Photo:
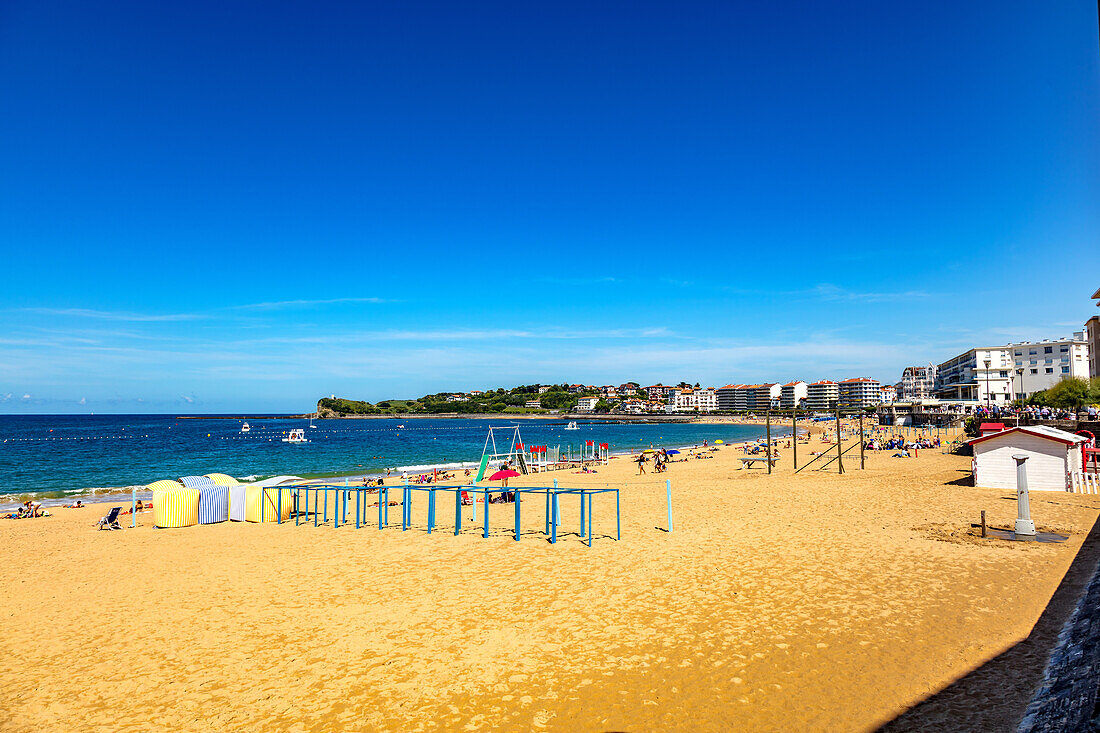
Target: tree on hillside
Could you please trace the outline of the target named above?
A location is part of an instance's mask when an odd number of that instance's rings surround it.
[[[1064,409],[1077,409],[1088,402],[1090,395],[1090,384],[1086,379],[1079,377],[1067,377],[1045,391],[1046,404],[1052,407]]]

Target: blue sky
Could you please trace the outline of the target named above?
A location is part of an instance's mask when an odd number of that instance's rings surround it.
[[[0,189],[0,412],[180,412],[303,411],[327,393],[370,399],[535,382],[729,382],[867,376],[895,382],[905,364],[943,360],[971,346],[1069,334],[1091,316],[1100,244],[1100,81],[1095,3],[518,3],[67,3],[8,2],[0,13],[0,136],[5,154]]]

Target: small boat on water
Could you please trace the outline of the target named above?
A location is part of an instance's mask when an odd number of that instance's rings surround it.
[[[310,442],[306,438],[304,429],[292,429],[287,437],[282,439],[282,442],[286,442],[294,444],[301,443],[306,443]]]
[[[564,429],[567,430],[579,430],[578,424],[574,421],[569,423]]]
[[[316,428],[316,427],[313,422],[313,415],[310,416],[309,428]]]
[[[246,433],[250,432],[250,427],[249,423],[246,422],[245,421],[241,427],[240,433]]]

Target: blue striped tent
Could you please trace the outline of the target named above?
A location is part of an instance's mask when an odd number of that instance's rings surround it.
[[[199,488],[216,485],[212,479],[206,476],[186,476],[179,479],[183,486],[189,488]]]
[[[227,521],[229,517],[229,494],[228,487],[213,484],[199,487],[198,524],[209,524]]]

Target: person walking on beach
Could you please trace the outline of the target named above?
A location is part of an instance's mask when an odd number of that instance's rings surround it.
[[[639,476],[646,473],[644,466],[646,461],[646,457],[644,454],[640,454],[637,460],[639,471]]]

